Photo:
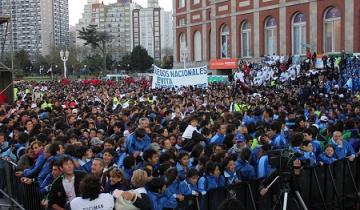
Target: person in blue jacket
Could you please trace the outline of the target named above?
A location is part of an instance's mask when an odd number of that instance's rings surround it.
[[[271,167],[269,163],[267,152],[271,149],[271,145],[267,144],[261,147],[260,156],[257,167],[257,178],[263,178],[268,177],[271,173]]]
[[[333,134],[333,136],[330,143],[333,145],[334,145],[336,157],[338,159],[343,159],[347,158],[351,161],[353,161],[355,158],[355,154],[354,150],[350,144],[346,141],[343,141],[342,137],[342,133],[339,131],[335,131]]]
[[[146,186],[147,194],[149,198],[152,208],[150,209],[155,210],[163,210],[166,202],[170,199],[176,202],[175,198],[168,198],[165,194],[164,192],[166,188],[166,184],[164,180],[161,178],[153,178]]]
[[[199,179],[198,184],[198,188],[201,194],[204,195],[210,190],[225,186],[225,180],[223,176],[221,175],[220,166],[220,165],[214,162],[211,161],[206,164],[206,172],[204,176]]]
[[[321,165],[325,164],[328,165],[332,164],[333,163],[337,160],[335,157],[335,150],[333,145],[331,144],[329,144],[325,146],[325,149],[323,153],[319,155],[319,160]]]
[[[251,156],[251,150],[248,148],[244,148],[240,154],[240,158],[236,161],[236,172],[238,176],[239,180],[243,181],[247,181],[252,180],[256,178],[256,174],[255,169],[249,162],[249,160]]]
[[[315,153],[314,154],[313,149],[312,142],[310,141],[303,141],[300,147],[300,151],[301,157],[298,158],[300,161],[305,162],[311,167],[313,167],[317,165],[317,159]]]
[[[194,168],[189,169],[189,170],[187,174],[187,178],[179,184],[179,193],[185,196],[189,196],[194,195],[192,196],[197,196],[199,195],[198,190],[197,183],[199,179],[199,175],[198,171]]]
[[[145,129],[141,128],[137,128],[133,133],[129,135],[126,141],[126,145],[125,147],[128,154],[133,156],[136,158],[139,156],[141,156],[143,151],[151,144],[151,140],[149,136],[146,133]]]
[[[272,138],[271,144],[273,149],[283,149],[288,147],[288,142],[284,135],[282,133],[281,135],[282,123],[278,121],[274,121],[270,126],[270,129],[272,133],[274,133],[273,137]]]
[[[183,151],[179,153],[177,159],[176,168],[178,172],[178,175],[181,181],[185,179],[186,177],[186,173],[188,172],[189,158],[189,154],[185,151]]]
[[[225,137],[226,129],[226,125],[222,124],[219,124],[215,125],[215,127],[217,131],[217,133],[211,138],[209,143],[212,144],[217,144],[222,145]]]
[[[302,132],[304,137],[304,141],[311,141],[312,147],[313,147],[313,151],[317,158],[322,152],[322,149],[319,141],[317,140],[312,137],[317,135],[314,135],[313,130],[311,128],[307,128],[309,129],[306,129]]]
[[[42,143],[38,141],[33,141],[30,147],[32,148],[37,158],[35,163],[31,168],[27,169],[25,169],[22,176],[24,177],[31,178],[36,178],[40,172],[43,166],[46,161],[46,158],[43,149]]]
[[[41,184],[51,172],[51,168],[50,166],[52,162],[59,160],[64,151],[63,145],[62,145],[58,143],[52,143],[54,144],[47,145],[45,148],[45,155],[46,161],[43,166],[38,176],[38,180],[39,184]]]
[[[134,169],[135,171],[135,166],[136,162],[134,157],[132,156],[128,156],[124,158],[123,167],[124,174],[124,178],[129,184],[131,180],[131,179],[133,175]]]
[[[151,166],[152,170],[152,171],[156,171],[158,169],[159,163],[159,154],[157,150],[149,148],[151,149],[146,149],[143,153],[143,160],[145,161],[140,162],[136,167],[136,169],[140,169],[145,167],[147,165]]]
[[[177,201],[183,201],[185,196],[180,193],[180,182],[177,175],[178,173],[177,169],[175,168],[170,168],[165,171],[166,183],[166,187],[165,194],[169,199],[165,202],[164,207],[165,208],[170,209],[176,209],[178,204]]]
[[[59,177],[62,173],[61,168],[61,164],[59,160],[58,160],[56,161],[55,161],[50,164],[51,171],[52,172],[48,174],[42,183],[40,183],[40,191],[42,195],[47,195],[50,189],[51,185],[55,179]]]
[[[240,181],[238,177],[235,169],[236,169],[235,165],[235,161],[234,161],[233,157],[230,156],[225,158],[222,164],[223,164],[224,171],[223,173],[225,181],[225,185],[233,185],[239,182]]]

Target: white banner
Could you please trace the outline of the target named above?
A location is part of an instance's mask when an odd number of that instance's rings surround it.
[[[192,68],[184,69],[162,69],[154,65],[153,67],[154,69],[152,84],[152,88],[171,88],[176,87],[174,88],[185,86],[196,86],[202,88],[206,88],[208,85],[208,78],[207,74],[208,74],[207,66],[201,67]]]

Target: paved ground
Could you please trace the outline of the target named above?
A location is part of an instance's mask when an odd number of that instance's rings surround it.
[[[9,208],[7,207],[2,207],[1,204],[9,204],[8,200],[4,199],[0,199],[0,210],[9,210]]]

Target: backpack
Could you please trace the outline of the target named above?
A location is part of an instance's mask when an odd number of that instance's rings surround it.
[[[113,193],[115,193],[118,195],[113,197],[116,197],[115,206],[115,210],[140,210],[132,204],[134,204],[134,203],[137,199],[139,196],[141,199],[141,195],[139,193],[135,192],[136,194],[136,198],[134,202],[126,200],[121,195],[124,191],[117,190]]]

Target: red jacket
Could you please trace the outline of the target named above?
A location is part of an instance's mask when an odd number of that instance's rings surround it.
[[[3,93],[1,93],[0,96],[0,105],[7,103],[7,96]]]

